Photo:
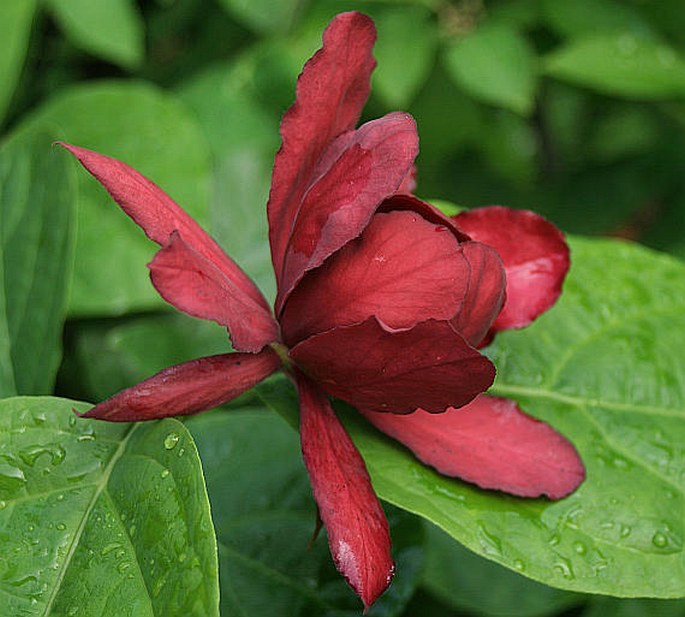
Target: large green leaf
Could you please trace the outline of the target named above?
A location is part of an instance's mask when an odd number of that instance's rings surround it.
[[[255,617],[266,615],[298,617],[332,616],[349,617],[360,614],[361,603],[333,568],[324,532],[313,543],[312,536],[316,522],[316,513],[306,472],[302,462],[297,435],[276,415],[263,408],[211,413],[191,418],[187,424],[197,442],[205,471],[219,547],[222,614]],[[399,616],[418,583],[422,562],[420,526],[415,518],[389,507],[389,518],[393,540],[393,555],[398,565],[397,576],[391,587],[367,614],[371,617]]]
[[[104,59],[128,68],[135,68],[142,62],[144,55],[144,23],[133,0],[109,0],[105,2],[94,2],[90,0],[47,0],[47,5],[62,28],[75,45]]]
[[[232,16],[257,32],[270,33],[287,30],[296,21],[307,0],[220,0],[220,2]]]
[[[518,31],[507,25],[498,23],[486,25],[470,33],[447,49],[445,58],[447,70],[452,78],[470,94],[481,101],[503,107],[524,115],[529,114],[532,110],[536,87],[536,61],[533,51],[525,38]]]
[[[0,397],[16,394],[46,394],[51,392],[61,353],[61,340],[70,275],[72,269],[76,196],[74,174],[64,157],[52,148],[49,137],[43,134],[29,134],[0,146]]]
[[[587,479],[575,493],[559,502],[520,499],[487,491],[442,476],[417,462],[406,450],[373,430],[351,411],[342,412],[367,463],[377,491],[386,500],[430,520],[472,550],[545,584],[572,590],[620,596],[683,597],[685,586],[683,551],[685,491],[685,329],[685,267],[681,262],[627,243],[577,239],[572,242],[573,268],[559,304],[525,331],[500,334],[490,352],[499,371],[492,393],[517,399],[526,411],[554,425],[576,445],[587,468]],[[296,404],[285,383],[270,381],[259,388],[260,395],[280,412],[296,415]]]
[[[543,68],[548,75],[610,95],[631,98],[653,100],[685,97],[685,61],[674,49],[663,43],[629,33],[611,33],[590,35],[574,40],[546,57]]]
[[[373,89],[391,108],[405,108],[425,81],[433,65],[437,41],[437,29],[431,21],[431,13],[426,8],[408,5],[378,12],[375,20],[378,33],[378,38],[374,53],[379,65],[373,75]]]
[[[84,412],[87,406],[60,398],[17,398],[0,401],[0,540],[4,549],[0,555],[0,602],[6,615],[121,617],[218,616],[218,577],[216,545],[200,463],[194,443],[184,426],[173,419],[139,425],[106,423],[75,418],[72,407]]]
[[[39,126],[48,128],[54,137],[121,159],[157,183],[201,223],[206,222],[210,165],[210,157],[206,141],[194,119],[174,97],[144,82],[103,81],[69,88],[45,103],[18,130],[23,131]],[[70,313],[79,315],[116,314],[165,305],[151,286],[145,265],[154,253],[155,247],[119,209],[95,180],[83,170],[79,169],[79,205],[75,271],[70,300]]]
[[[23,65],[28,45],[29,37],[36,4],[36,0],[4,0],[0,5],[0,40],[2,44],[0,48],[0,123],[1,125]]]

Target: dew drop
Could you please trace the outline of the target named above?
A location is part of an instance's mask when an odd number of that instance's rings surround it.
[[[550,546],[555,546],[559,544],[560,542],[560,538],[559,534],[555,533],[549,538],[548,542]]]
[[[182,457],[185,453],[185,448],[181,447],[177,453],[178,457]]]
[[[176,433],[169,433],[164,440],[164,446],[168,451],[176,447],[181,437]]]
[[[575,575],[571,566],[571,563],[566,559],[560,556],[553,566],[556,572],[566,579],[574,579]]]
[[[169,469],[164,469],[161,473],[160,475],[163,479],[169,476],[170,472]]]
[[[68,609],[68,614],[67,612],[68,617],[74,617],[78,612],[79,611],[79,607],[77,606],[73,606]]]
[[[125,561],[120,563],[117,567],[118,572],[121,573],[125,572],[126,570],[130,568],[131,564]]]
[[[660,548],[665,548],[668,544],[668,539],[664,533],[657,531],[652,538],[652,542],[655,547]]]
[[[183,552],[179,554],[178,559],[179,562],[182,563],[187,559],[187,554],[184,552]]]
[[[5,509],[7,505],[6,501],[2,500],[0,500],[0,510],[4,510]]]
[[[75,415],[72,415],[69,419],[68,423],[69,427],[74,427],[76,424],[77,419]]]
[[[137,529],[135,524],[134,524],[130,526],[129,530],[129,534],[132,538],[135,534]]]
[[[101,551],[101,555],[104,556],[108,555],[108,554],[117,549],[121,546],[119,543],[114,542],[106,545]]]
[[[621,525],[620,528],[620,535],[622,538],[626,538],[630,535],[632,530],[630,526],[626,525]]]
[[[63,523],[59,523],[55,526],[57,530],[62,531],[66,530],[66,525]]]
[[[513,563],[514,567],[517,571],[522,572],[526,570],[525,564],[522,560],[518,559],[515,559]]]
[[[585,555],[587,551],[587,549],[585,545],[581,542],[575,542],[573,546],[575,551],[578,555]]]

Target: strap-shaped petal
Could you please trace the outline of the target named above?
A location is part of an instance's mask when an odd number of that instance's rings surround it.
[[[221,272],[226,280],[231,282],[230,288],[236,302],[253,308],[263,322],[272,321],[268,305],[258,288],[239,267],[189,215],[160,188],[131,167],[122,162],[86,149],[67,144],[63,144],[82,164],[106,189],[117,203],[143,230],[150,239],[162,246],[167,244],[172,233],[177,230],[189,246]],[[257,335],[254,342],[246,343],[245,350],[259,349],[263,345]]]
[[[304,461],[310,477],[315,500],[318,506],[321,519],[327,530],[329,545],[335,565],[368,609],[388,586],[393,576],[394,566],[390,553],[390,538],[387,520],[371,485],[369,476],[362,458],[335,414],[325,393],[303,375],[297,374],[297,383],[300,399],[300,435]]]
[[[87,417],[123,422],[149,420],[172,416],[188,415],[211,409],[236,397],[254,386],[279,368],[281,364],[277,355],[270,347],[257,354],[232,353],[201,358],[167,368],[137,385],[122,391],[94,407],[83,415]]]
[[[420,409],[409,415],[382,414],[363,410],[363,415],[375,426],[407,447],[423,462],[434,467],[444,475],[455,476],[487,489],[498,489],[518,496],[531,497],[547,496],[552,499],[560,499],[575,490],[585,478],[584,466],[574,446],[550,426],[525,414],[513,400],[482,395],[469,404],[459,409],[450,409],[443,414],[430,414]]]
[[[413,211],[394,211],[375,215],[360,237],[344,246],[319,268],[307,274],[288,299],[280,321],[285,343],[290,346],[313,334],[323,332],[337,326],[353,325],[374,316],[389,327],[407,329],[426,319],[449,320],[460,312],[467,289],[471,288],[470,277],[472,269],[457,239],[445,226],[433,224]],[[500,303],[485,327],[486,332],[500,308]]]
[[[311,337],[295,346],[290,352],[290,356],[301,369],[329,393],[359,408],[397,413],[409,413],[420,407],[431,412],[443,412],[447,407],[465,405],[491,385],[495,375],[495,369],[491,362],[472,347],[447,322],[430,320],[423,322],[408,330],[392,331],[385,327],[374,317],[362,323],[346,327],[339,327]]]
[[[279,279],[279,293],[276,304],[277,315],[291,291],[307,271],[317,267],[329,256],[360,234],[379,205],[388,197],[396,192],[410,169],[418,151],[418,138],[414,119],[407,114],[396,112],[365,124],[356,131],[344,134],[331,144],[315,167],[311,184],[295,209]]]
[[[377,34],[371,19],[357,12],[347,12],[335,17],[323,33],[323,47],[307,62],[298,80],[295,102],[285,114],[281,123],[282,145],[275,159],[268,208],[269,234],[273,263],[279,285],[285,251],[302,198],[314,179],[313,173],[325,150],[334,139],[356,125],[370,90],[370,76],[375,64],[371,51]]]
[[[228,328],[234,347],[241,351],[257,352],[278,337],[277,325],[269,313],[263,312],[250,297],[240,293],[226,274],[188,244],[178,231],[171,233],[169,243],[158,252],[149,265],[152,282],[162,297],[176,308],[193,316],[214,321]]]
[[[475,240],[495,248],[501,257],[506,273],[506,303],[493,325],[492,331],[525,327],[554,304],[561,293],[562,285],[570,264],[569,249],[560,230],[540,216],[532,212],[495,206],[465,211],[455,216],[454,220],[460,228]]]

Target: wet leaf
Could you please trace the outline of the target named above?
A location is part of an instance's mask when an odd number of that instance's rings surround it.
[[[403,448],[369,428],[347,407],[348,426],[366,461],[376,490],[383,499],[428,519],[471,550],[538,581],[564,589],[621,596],[682,597],[685,581],[681,567],[685,524],[680,514],[685,506],[685,355],[685,267],[680,261],[622,242],[575,239],[572,244],[572,270],[559,304],[525,331],[500,334],[490,352],[499,373],[491,393],[516,399],[525,411],[552,424],[575,444],[587,468],[587,479],[576,492],[561,501],[527,500],[478,489],[422,466]],[[257,388],[264,400],[291,419],[297,412],[284,385],[272,381]]]
[[[182,424],[172,419],[146,424],[114,424],[75,418],[72,407],[84,412],[89,406],[56,398],[16,398],[0,401],[0,539],[4,548],[0,559],[0,594],[6,615],[74,615],[90,617],[218,616],[218,586],[215,538],[200,463],[192,438]]]
[[[28,135],[0,146],[0,397],[16,394],[46,394],[51,392],[61,355],[61,339],[66,310],[69,277],[72,270],[76,197],[75,177],[67,162],[51,145],[50,137],[41,133]]]

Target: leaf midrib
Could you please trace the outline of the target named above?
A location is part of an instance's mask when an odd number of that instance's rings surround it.
[[[49,617],[51,613],[52,608],[72,559],[78,547],[80,539],[84,531],[91,514],[100,496],[108,484],[112,472],[116,464],[123,456],[130,439],[140,425],[135,423],[124,436],[105,469],[99,482],[95,484],[95,490],[92,497],[85,510],[68,550],[63,563],[58,573],[54,584],[43,613],[43,617]]]

